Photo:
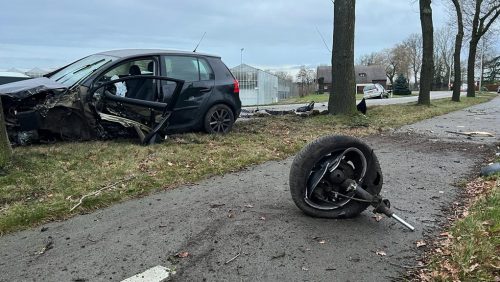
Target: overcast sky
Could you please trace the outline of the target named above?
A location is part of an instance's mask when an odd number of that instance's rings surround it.
[[[283,68],[291,66],[329,64],[330,54],[326,49],[316,28],[322,33],[327,42],[331,47],[333,6],[330,0],[250,0],[192,0],[176,1],[154,0],[145,1],[125,0],[92,0],[80,1],[58,0],[17,0],[2,2],[0,13],[0,69],[16,68],[51,68],[63,65],[82,57],[100,51],[125,48],[152,48],[193,50],[203,33],[208,32],[198,50],[222,56],[224,62],[230,67],[240,64],[240,49],[244,47],[243,56],[244,63],[265,68]],[[389,47],[401,41],[411,33],[420,32],[418,0],[358,0],[356,12],[356,37],[355,50],[356,56]],[[447,13],[440,1],[433,1],[434,23],[436,28],[447,23]]]

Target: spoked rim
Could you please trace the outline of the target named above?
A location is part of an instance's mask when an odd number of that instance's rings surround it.
[[[211,115],[209,121],[209,125],[213,132],[218,133],[226,133],[229,129],[231,126],[231,121],[230,114],[226,109],[220,108],[219,108]]]
[[[322,210],[332,210],[342,207],[352,200],[356,190],[346,190],[341,184],[347,179],[352,179],[358,183],[362,183],[367,170],[367,161],[362,151],[354,147],[350,147],[346,149],[341,149],[326,155],[317,162],[313,167],[307,181],[307,186],[304,195],[304,201],[311,207]]]

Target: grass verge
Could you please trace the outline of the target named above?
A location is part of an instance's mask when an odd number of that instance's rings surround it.
[[[83,142],[79,143],[63,143],[15,148],[12,163],[7,168],[7,174],[0,177],[0,235],[45,222],[67,218],[79,213],[84,213],[132,198],[143,196],[158,191],[201,180],[213,175],[220,175],[271,160],[283,159],[294,154],[308,142],[320,136],[328,134],[345,134],[360,136],[376,133],[389,127],[393,128],[460,109],[492,99],[494,95],[482,95],[475,98],[465,98],[459,103],[443,100],[433,101],[433,105],[429,107],[412,104],[370,107],[367,116],[357,115],[349,117],[327,116],[317,116],[306,118],[291,116],[273,117],[253,120],[236,124],[232,133],[224,136],[218,136],[202,134],[187,134],[174,136],[164,143],[146,147],[129,140]],[[94,192],[102,188],[102,192],[86,198],[78,208],[70,211],[84,195]]]
[[[467,184],[466,193],[473,199],[458,213],[458,217],[449,230],[440,234],[440,239],[435,243],[426,268],[420,271],[417,277],[419,281],[499,281],[500,273],[500,173],[484,179],[477,179]]]

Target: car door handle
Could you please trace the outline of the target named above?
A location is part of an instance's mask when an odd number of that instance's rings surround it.
[[[202,93],[210,92],[212,89],[212,87],[203,87],[198,90]]]

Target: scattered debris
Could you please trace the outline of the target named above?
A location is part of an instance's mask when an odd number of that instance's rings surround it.
[[[387,255],[385,251],[379,250],[378,251],[377,249],[376,254],[382,256],[386,256]]]
[[[253,208],[254,206],[250,204],[247,204],[243,206],[246,208]]]
[[[282,253],[272,256],[271,259],[272,260],[284,257],[286,254],[287,253],[283,252]]]
[[[224,206],[226,204],[210,204],[210,208],[216,208]]]
[[[375,214],[371,217],[374,218],[376,222],[380,222],[383,218],[380,214]]]
[[[309,112],[313,110],[314,108],[315,102],[313,101],[311,101],[308,105],[300,107],[295,110],[295,112],[301,113],[305,112]]]
[[[241,255],[241,246],[240,249],[238,253],[232,258],[225,262],[224,264],[228,264],[235,260],[236,259]]]
[[[481,167],[480,175],[483,176],[487,176],[492,175],[496,173],[500,172],[500,163],[496,162],[498,163],[494,163],[482,168]]]
[[[74,206],[70,209],[70,212],[77,208],[78,207],[82,204],[84,199],[91,196],[96,196],[100,194],[104,190],[112,188],[118,185],[136,178],[136,176],[135,175],[131,175],[131,176],[106,186],[98,190],[87,194],[80,198],[79,202]]]
[[[363,114],[366,115],[367,109],[367,107],[366,102],[364,97],[360,102],[360,103],[357,104],[357,110]]]
[[[271,115],[292,115],[296,113],[292,110],[274,110],[266,109],[265,112]]]
[[[320,244],[324,244],[327,242],[325,240],[321,240],[317,242]]]
[[[308,271],[309,269],[303,266],[301,269],[303,270],[301,271]]]
[[[175,254],[175,257],[180,258],[186,258],[190,256],[190,253],[186,251],[181,251],[183,252],[177,252],[179,253]]]
[[[450,131],[445,131],[445,132],[459,135],[463,135],[471,137],[495,137],[495,135],[493,133],[481,131],[466,132]]]
[[[42,255],[46,252],[54,247],[53,238],[50,236],[48,236],[48,239],[47,239],[44,247],[36,254],[41,255]]]
[[[265,221],[267,219],[263,216],[262,216],[258,219]]]
[[[427,245],[424,240],[418,240],[416,243],[417,248],[422,247]]]
[[[40,231],[40,232],[44,232],[48,230],[50,228],[46,227],[42,227]]]

